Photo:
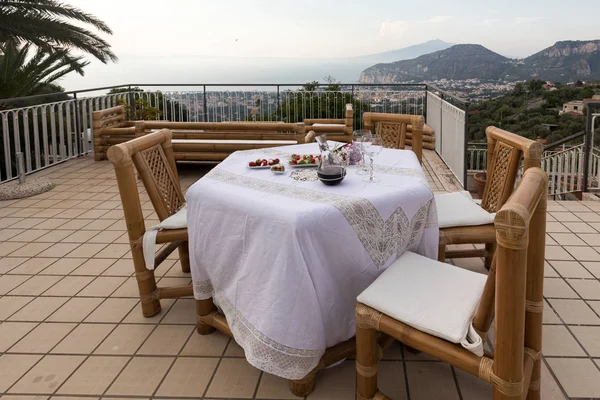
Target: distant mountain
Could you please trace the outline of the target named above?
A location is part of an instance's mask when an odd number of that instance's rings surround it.
[[[403,60],[413,59],[422,55],[446,49],[454,45],[452,43],[448,43],[442,40],[436,39],[437,40],[432,40],[419,44],[410,46],[403,48],[385,52],[361,56],[354,57],[355,60],[359,61],[368,61],[371,63],[388,63]]]
[[[596,79],[600,79],[600,40],[593,40],[591,41],[561,41],[547,48],[524,59],[524,63],[528,70],[529,76],[552,81],[570,81]]]
[[[558,42],[552,46],[524,59],[511,59],[500,55],[480,45],[474,44],[461,44],[412,59],[388,63],[377,64],[366,69],[361,74],[360,83],[380,83],[423,82],[441,79],[463,80],[468,79],[479,79],[484,81],[507,80],[524,80],[534,78],[562,82],[600,79],[600,39],[591,41],[572,41]]]

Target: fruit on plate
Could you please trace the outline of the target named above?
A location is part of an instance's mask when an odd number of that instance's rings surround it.
[[[248,165],[250,167],[264,167],[269,166],[276,165],[280,163],[280,160],[277,158],[273,159],[258,159],[254,161],[249,162]]]
[[[286,170],[285,169],[284,165],[275,165],[271,166],[270,170],[275,173],[282,173]]]
[[[301,155],[293,154],[290,158],[289,163],[292,165],[307,165],[318,164],[320,161],[320,156],[316,155]]]

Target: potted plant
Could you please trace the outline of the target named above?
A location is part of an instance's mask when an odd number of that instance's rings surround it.
[[[487,177],[486,172],[479,172],[474,175],[474,180],[476,184],[477,188],[477,192],[479,199],[483,198],[483,196],[487,179]]]

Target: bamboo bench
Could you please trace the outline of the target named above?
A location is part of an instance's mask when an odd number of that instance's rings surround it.
[[[94,150],[96,161],[107,159],[106,152],[110,147],[164,128],[170,129],[173,133],[172,141],[175,159],[179,161],[221,161],[235,151],[304,143],[307,139],[305,123],[261,122],[181,122],[159,121],[130,121],[126,120],[125,106],[118,106],[100,111],[92,112],[93,124]]]

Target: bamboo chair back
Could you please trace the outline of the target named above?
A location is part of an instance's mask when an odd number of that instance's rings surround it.
[[[492,126],[486,129],[488,145],[487,181],[482,200],[482,207],[490,213],[495,213],[504,205],[513,191],[521,159],[523,156],[525,169],[532,167],[540,167],[541,163],[541,156],[543,149],[540,143]]]
[[[386,398],[377,390],[376,364],[379,359],[375,331],[389,335],[409,346],[424,352],[476,376],[494,385],[494,399],[539,398],[541,369],[543,285],[548,176],[540,168],[530,168],[525,172],[522,180],[511,197],[498,212],[495,219],[497,250],[473,323],[475,328],[485,340],[492,321],[495,317],[495,340],[493,357],[486,354],[481,358],[458,345],[420,331],[359,302],[356,308],[357,338],[357,388],[360,399]]]
[[[406,141],[408,126],[411,125],[411,149],[417,156],[420,162],[422,162],[423,134],[424,122],[424,118],[421,116],[398,114],[365,112],[363,115],[364,129],[372,131],[373,133],[382,137],[383,143],[386,148],[404,149]]]

